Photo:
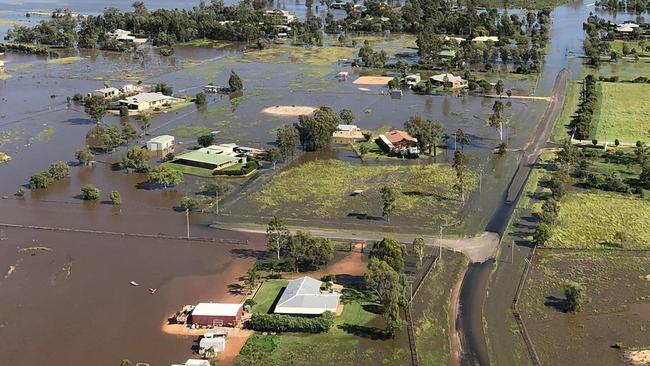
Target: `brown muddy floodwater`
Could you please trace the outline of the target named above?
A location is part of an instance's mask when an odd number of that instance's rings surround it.
[[[246,254],[254,249],[254,245],[244,246],[168,240],[15,229],[0,229],[0,365],[115,365],[125,358],[154,365],[168,365],[173,362],[183,361],[192,356],[193,337],[177,336],[162,333],[161,326],[166,317],[184,305],[204,301],[241,301],[241,297],[236,294],[241,282],[240,277],[255,260]],[[47,246],[52,251],[20,252],[21,247]],[[148,287],[157,288],[155,295],[149,294]],[[130,286],[129,281],[139,282],[139,287]]]

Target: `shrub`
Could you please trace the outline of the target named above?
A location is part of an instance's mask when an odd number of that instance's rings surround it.
[[[91,161],[94,159],[94,155],[91,151],[87,149],[82,149],[84,150],[80,150],[75,153],[75,157],[79,162],[80,163],[86,165]]]
[[[336,282],[336,275],[332,274],[327,274],[329,275],[322,276],[320,280],[320,281],[325,282]]]
[[[195,95],[195,104],[198,105],[203,105],[207,104],[207,98],[205,93],[201,92]]]
[[[596,139],[592,139],[592,145],[596,146],[598,144],[598,140]]]
[[[167,162],[171,161],[175,159],[175,157],[174,153],[170,152],[171,153],[167,153],[161,160],[163,162]]]
[[[182,198],[180,203],[180,207],[186,210],[190,210],[191,211],[197,208],[198,206],[198,201],[192,197],[187,196]]]
[[[81,193],[84,200],[95,200],[99,199],[101,192],[98,188],[91,184],[89,184],[81,188]]]
[[[60,180],[70,175],[70,169],[67,163],[62,161],[57,161],[50,165],[49,172],[53,179],[54,180]]]
[[[53,183],[54,180],[50,173],[46,171],[44,171],[33,175],[30,177],[29,182],[30,189],[39,189],[46,188]]]
[[[586,288],[581,284],[571,281],[567,281],[564,286],[564,292],[566,299],[566,307],[568,311],[573,312],[577,312],[582,310],[583,305],[589,301],[586,292]]]
[[[109,198],[113,205],[120,205],[122,201],[121,198],[121,196],[119,192],[115,190],[112,190],[109,195]]]
[[[247,299],[246,299],[244,303],[243,302],[244,307],[252,307],[258,303],[253,299],[251,298]]]
[[[305,318],[286,315],[274,314],[254,314],[247,324],[247,327],[256,331],[265,332],[292,332],[315,333],[325,333],[329,331],[334,321],[334,314],[330,312],[326,312],[320,316],[313,318]]]
[[[81,103],[83,100],[83,96],[79,93],[75,93],[72,98],[72,101],[76,103]]]
[[[127,107],[125,106],[121,106],[119,109],[119,113],[120,117],[128,117],[129,115],[129,111]]]
[[[619,146],[620,145],[620,141],[617,139],[616,138],[614,142],[615,146]]]
[[[197,142],[200,146],[205,147],[211,146],[214,141],[214,136],[210,134],[207,135],[203,135],[198,137]]]
[[[25,189],[21,187],[19,187],[15,194],[16,197],[24,197],[25,191]]]
[[[237,171],[235,170],[215,170],[212,175],[240,176],[245,175],[246,175],[252,172],[258,168],[259,166],[257,162],[255,161],[248,161],[241,169]]]

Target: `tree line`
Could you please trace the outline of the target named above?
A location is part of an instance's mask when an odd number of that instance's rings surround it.
[[[590,74],[585,77],[582,87],[580,98],[581,101],[579,105],[578,109],[572,119],[570,124],[574,130],[574,136],[576,139],[583,140],[589,139],[592,130],[593,114],[597,104],[596,78],[591,74]]]

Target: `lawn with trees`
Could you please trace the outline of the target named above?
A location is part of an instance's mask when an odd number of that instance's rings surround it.
[[[453,215],[462,205],[460,192],[454,188],[457,182],[456,173],[449,164],[397,165],[382,165],[362,166],[335,160],[321,160],[306,163],[280,173],[247,199],[260,207],[262,211],[272,214],[282,213],[285,218],[314,217],[343,218],[352,213],[364,214],[373,217],[382,217],[380,188],[388,186],[395,190],[395,198],[394,207],[389,214],[391,219],[401,217],[434,220],[440,215],[446,216]],[[465,192],[470,192],[477,184],[477,176],[469,170],[463,174]],[[363,194],[351,195],[354,190],[363,190]]]

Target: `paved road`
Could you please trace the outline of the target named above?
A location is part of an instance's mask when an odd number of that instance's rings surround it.
[[[468,256],[472,262],[483,262],[493,256],[499,242],[499,236],[495,233],[486,232],[476,237],[457,239],[435,239],[431,237],[425,237],[425,244],[431,246],[441,246],[447,249],[462,252]],[[389,236],[403,243],[412,243],[413,239],[422,235],[412,234],[395,234],[378,232],[360,231],[351,232],[347,231],[331,229],[296,227],[289,227],[290,231],[294,232],[300,230],[310,232],[313,236],[342,240],[381,241],[384,237]],[[245,233],[266,234],[266,227],[261,225],[248,224],[239,226],[230,224],[214,224],[210,226],[217,229]]]
[[[530,171],[548,141],[554,125],[560,114],[564,103],[569,74],[567,70],[563,69],[557,75],[550,103],[542,116],[531,141],[524,147],[523,154],[519,162],[518,168],[508,189],[506,201],[510,203],[515,202],[526,182]]]

